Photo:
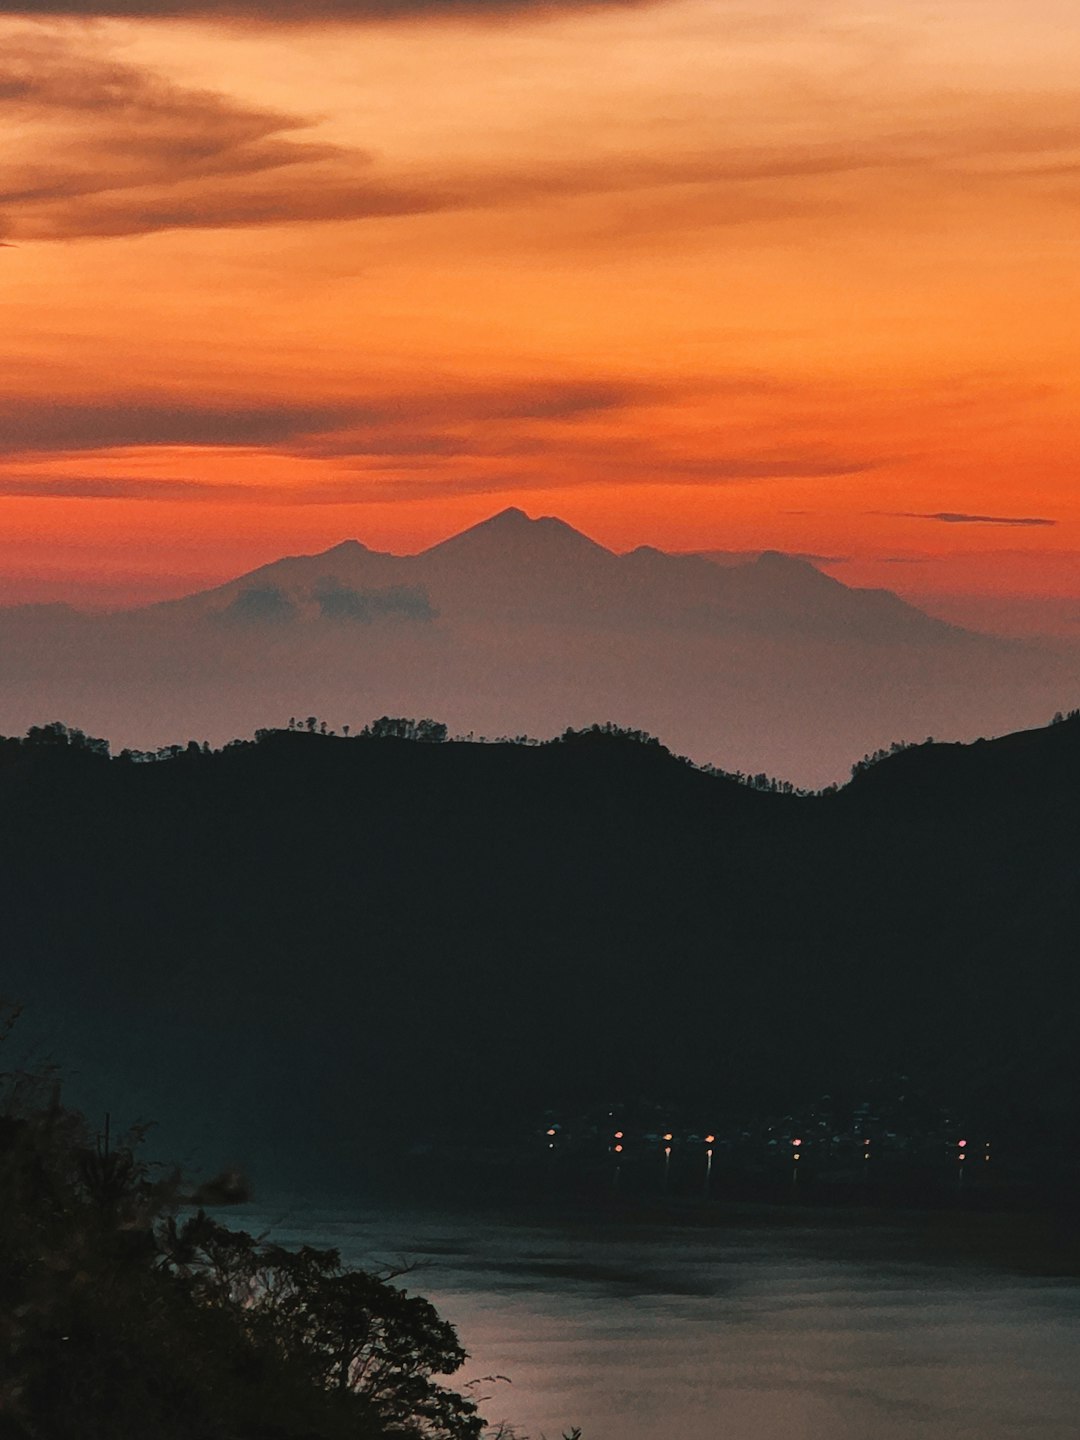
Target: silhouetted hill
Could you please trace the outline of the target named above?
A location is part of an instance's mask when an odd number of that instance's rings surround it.
[[[276,1154],[279,1167],[316,1155],[329,1171],[363,1170],[382,1143],[447,1127],[471,1142],[547,1103],[630,1093],[684,1096],[730,1111],[785,1103],[897,1071],[1004,1128],[1076,1123],[1080,834],[1080,724],[1074,721],[971,746],[917,746],[873,765],[837,794],[809,797],[762,793],[679,762],[659,745],[600,734],[539,746],[416,743],[279,732],[211,754],[194,747],[165,762],[137,763],[59,745],[6,743],[0,749],[0,922],[7,991],[27,1000],[56,1053],[83,1070],[83,1085],[116,1112],[152,1111],[211,1152]]]

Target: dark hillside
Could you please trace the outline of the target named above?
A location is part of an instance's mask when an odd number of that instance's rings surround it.
[[[89,1089],[116,1112],[151,1111],[201,1144],[350,1165],[377,1139],[418,1136],[450,1124],[471,1140],[548,1103],[631,1093],[676,1095],[733,1109],[786,1103],[896,1070],[1003,1123],[1072,1123],[1077,1110],[1078,922],[1080,726],[1069,723],[976,746],[921,746],[880,762],[835,795],[809,798],[761,793],[682,764],[660,747],[611,736],[538,746],[415,743],[278,732],[255,742],[143,764],[65,747],[6,743],[0,763],[3,990],[26,1001],[57,1054],[74,1058]]]

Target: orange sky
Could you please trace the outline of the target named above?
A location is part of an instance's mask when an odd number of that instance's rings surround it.
[[[1073,0],[682,0],[584,5],[568,0],[321,0],[301,6],[114,0],[90,20],[91,0],[0,3],[0,223],[4,326],[0,327],[0,597],[114,604],[192,589],[275,557],[356,536],[377,547],[412,551],[509,504],[561,516],[613,548],[784,549],[817,556],[846,583],[883,585],[971,619],[973,603],[1005,628],[1036,628],[1080,597],[1080,239],[1080,23]]]

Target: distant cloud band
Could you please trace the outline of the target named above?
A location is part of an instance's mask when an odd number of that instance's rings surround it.
[[[896,518],[915,518],[935,521],[948,524],[978,524],[1023,527],[1055,526],[1058,522],[1054,519],[1045,517],[1015,516],[1004,516],[955,512],[892,512]]]
[[[300,25],[311,22],[373,22],[436,17],[446,15],[483,19],[513,14],[543,14],[574,10],[634,8],[650,0],[301,0],[185,0],[11,0],[0,4],[0,16],[41,17],[156,19],[192,18]]]

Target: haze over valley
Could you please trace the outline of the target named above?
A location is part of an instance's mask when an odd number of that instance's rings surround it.
[[[110,738],[115,748],[149,749],[194,738],[215,743],[308,714],[355,729],[377,714],[435,715],[456,734],[545,736],[607,719],[657,734],[674,750],[732,771],[767,772],[812,788],[842,780],[858,757],[898,740],[970,739],[1038,723],[1070,704],[1080,682],[1080,665],[1071,646],[986,636],[933,618],[887,591],[846,587],[805,559],[768,551],[751,559],[668,553],[646,546],[618,555],[554,517],[532,519],[513,507],[416,555],[392,555],[350,539],[319,554],[288,557],[191,597],[108,614],[84,613],[60,604],[0,609],[0,729],[10,734],[55,717]]]

